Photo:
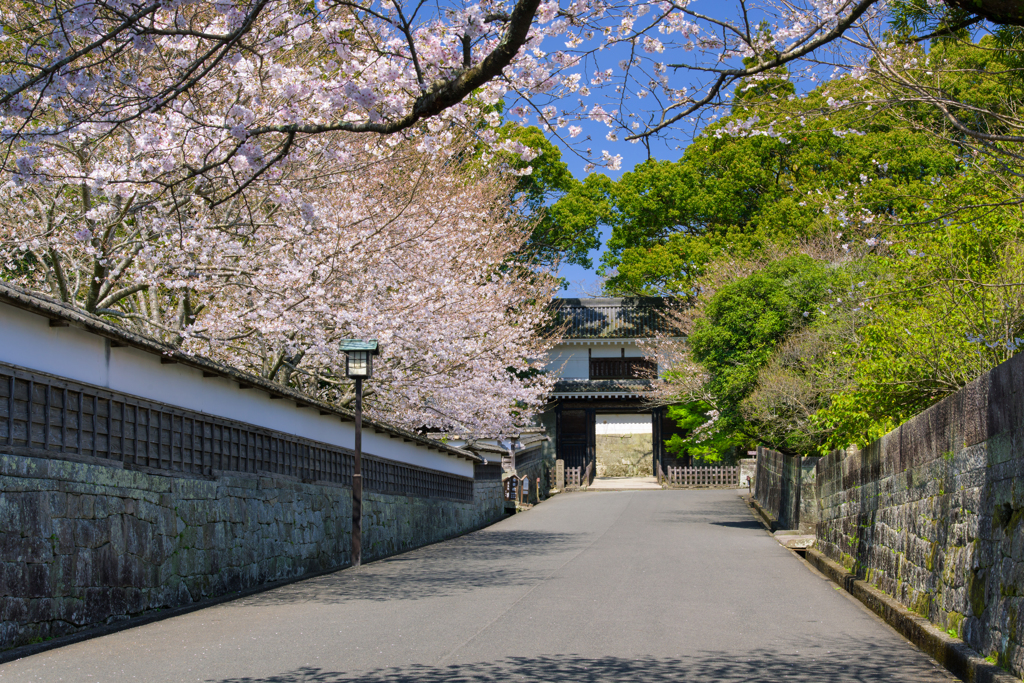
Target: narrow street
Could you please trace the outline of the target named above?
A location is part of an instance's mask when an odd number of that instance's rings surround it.
[[[776,543],[755,520],[736,491],[595,491],[562,495],[482,531],[385,560],[1,665],[2,683],[211,681],[216,683],[376,681],[641,681],[649,683],[691,681],[802,681],[821,683],[859,681],[947,681],[956,680],[853,600]]]

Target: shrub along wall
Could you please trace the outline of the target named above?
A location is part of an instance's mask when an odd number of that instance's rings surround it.
[[[160,609],[175,607],[271,582],[344,566],[350,563],[351,497],[350,488],[283,476],[219,472],[210,477],[177,476],[66,460],[0,454],[0,649],[26,644]],[[500,481],[474,481],[474,500],[464,501],[364,492],[364,559],[371,560],[458,535],[493,522],[503,514]]]
[[[817,464],[817,498],[821,516],[817,531],[819,550],[943,629],[952,631],[985,656],[994,656],[1000,664],[1020,677],[1024,672],[1024,431],[1024,355],[1018,355],[867,447],[831,453]]]

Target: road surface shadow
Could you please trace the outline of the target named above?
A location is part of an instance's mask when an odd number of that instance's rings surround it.
[[[315,601],[320,603],[335,604],[351,600],[396,601],[455,595],[498,585],[529,585],[537,582],[536,558],[542,555],[555,556],[574,551],[589,539],[575,534],[519,530],[506,531],[489,529],[370,563],[356,569],[349,569],[299,582],[238,600],[231,604],[243,606],[261,606]]]
[[[264,678],[231,678],[209,683],[346,683],[352,681],[377,681],[389,683],[483,683],[513,681],[592,683],[643,683],[718,682],[773,683],[780,681],[819,683],[884,682],[917,682],[956,681],[932,662],[895,661],[890,648],[858,644],[853,652],[844,652],[839,648],[815,658],[807,655],[754,650],[740,653],[704,652],[682,659],[645,657],[631,658],[605,657],[593,659],[571,655],[561,656],[512,657],[497,661],[447,665],[398,667],[358,673],[333,672],[314,667],[305,667]]]
[[[749,510],[738,497],[734,499],[702,502],[699,509],[687,509],[657,512],[656,518],[657,522],[692,524],[717,524],[723,526],[737,526],[750,522],[756,525],[749,528],[763,528],[753,519]]]
[[[743,529],[764,530],[765,526],[756,520],[750,519],[752,520],[734,521],[713,521],[709,523],[718,526],[733,528]]]

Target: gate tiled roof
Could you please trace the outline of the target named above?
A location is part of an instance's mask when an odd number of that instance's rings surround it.
[[[559,336],[565,339],[612,338],[616,339],[652,337],[661,327],[661,319],[667,300],[660,297],[624,297],[620,298],[594,298],[590,299],[572,298],[554,299],[551,304],[555,327],[564,329]]]

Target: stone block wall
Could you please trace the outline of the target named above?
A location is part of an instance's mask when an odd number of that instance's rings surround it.
[[[773,529],[813,531],[818,520],[818,505],[816,499],[816,466],[819,458],[790,456],[762,447],[757,449],[754,498],[773,520]]]
[[[801,493],[798,514],[796,521],[796,527],[803,532],[810,534],[815,533],[820,517],[820,506],[817,495],[817,465],[821,457],[802,457],[800,464],[801,469],[800,476],[800,489]]]
[[[943,629],[955,633],[984,656],[994,656],[1001,666],[1020,676],[1024,673],[1024,464],[1024,355],[1018,355],[867,447],[834,452],[822,459],[817,466],[817,496],[821,517],[817,527],[817,546],[822,552]]]
[[[795,490],[793,486],[796,459],[766,448],[758,447],[754,497],[762,509],[767,512],[773,521],[773,529],[790,529],[797,519]]]
[[[596,434],[596,467],[598,476],[651,476],[653,472],[653,449],[651,433],[639,433],[635,434]]]
[[[308,483],[278,475],[223,473],[201,478],[128,470],[108,465],[0,454],[0,627],[0,649],[31,643],[161,609],[176,607],[267,583],[345,566],[350,562],[351,490],[332,484]],[[364,559],[372,560],[464,533],[498,520],[503,514],[500,481],[475,482],[473,502],[368,493],[364,494]]]

